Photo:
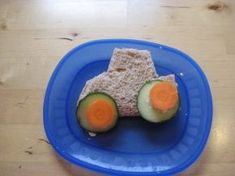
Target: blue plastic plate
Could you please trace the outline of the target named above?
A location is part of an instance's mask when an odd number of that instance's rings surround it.
[[[44,125],[47,136],[51,144],[58,154],[73,164],[81,166],[95,171],[112,175],[136,175],[140,176],[157,175],[165,175],[179,173],[188,167],[198,158],[206,144],[210,130],[212,121],[212,99],[208,82],[203,72],[197,64],[189,56],[178,50],[162,45],[146,41],[123,39],[113,39],[109,40],[98,40],[85,43],[75,48],[66,55],[60,61],[50,79],[47,89],[44,102]],[[165,75],[171,73],[175,74],[181,100],[181,107],[175,118],[167,122],[160,124],[154,124],[146,121],[139,117],[133,118],[121,118],[115,128],[109,132],[92,137],[87,134],[79,125],[76,120],[76,104],[80,93],[86,81],[106,70],[114,48],[128,48],[145,49],[150,51],[158,74]]]

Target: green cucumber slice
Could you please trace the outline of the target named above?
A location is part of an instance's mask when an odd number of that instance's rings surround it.
[[[177,103],[175,107],[165,112],[164,113],[157,110],[152,107],[151,104],[149,97],[149,94],[152,87],[156,84],[160,83],[162,81],[160,80],[152,80],[154,81],[150,81],[144,84],[140,90],[138,94],[137,100],[137,104],[138,110],[142,117],[146,120],[150,122],[158,123],[161,122],[171,119],[176,113],[179,107],[179,100]]]
[[[118,117],[118,110],[117,105],[113,98],[107,94],[102,92],[95,92],[89,94],[81,100],[80,99],[77,109],[77,113],[76,111],[77,118],[81,126],[82,127],[87,130],[91,132],[104,132],[109,130],[114,127],[117,121]],[[96,129],[92,127],[91,126],[87,120],[86,111],[89,105],[98,99],[102,99],[105,100],[110,103],[110,104],[113,108],[115,112],[115,117],[110,125],[103,127],[105,128],[100,129]]]

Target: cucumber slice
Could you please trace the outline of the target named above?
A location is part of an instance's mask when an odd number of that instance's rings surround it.
[[[177,103],[175,107],[165,112],[164,113],[157,110],[152,107],[151,104],[149,96],[150,91],[153,86],[161,82],[161,80],[153,80],[155,81],[150,81],[146,83],[145,84],[140,90],[137,99],[137,104],[138,110],[141,115],[145,120],[156,123],[162,122],[170,119],[175,115],[179,107],[179,100]]]
[[[118,117],[118,109],[116,103],[112,97],[104,93],[100,92],[95,92],[89,94],[81,100],[80,101],[77,108],[77,114],[76,112],[77,118],[81,126],[82,127],[87,130],[91,132],[104,132],[109,130],[114,127],[117,121]],[[103,100],[109,104],[113,108],[114,112],[114,117],[112,117],[112,121],[101,128],[100,127],[98,128],[95,127],[90,123],[89,122],[87,114],[87,110],[92,103],[96,101],[97,100]],[[103,118],[102,116],[101,118]]]

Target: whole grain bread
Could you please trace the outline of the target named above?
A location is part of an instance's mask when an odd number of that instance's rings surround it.
[[[118,106],[119,110],[120,116],[137,116],[139,115],[136,104],[137,104],[137,95],[139,90],[143,85],[146,81],[153,80],[158,78],[151,56],[150,52],[146,50],[128,49],[124,48],[122,49],[116,48],[113,52],[107,72],[104,72],[90,80],[87,81],[80,95],[79,100],[80,100],[90,93],[93,92],[104,92],[112,96],[115,100]],[[163,79],[173,79],[171,78],[163,77]]]

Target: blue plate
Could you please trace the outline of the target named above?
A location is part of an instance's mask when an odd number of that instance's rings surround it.
[[[85,43],[75,48],[66,55],[60,61],[50,79],[47,89],[44,102],[44,125],[47,136],[52,146],[59,155],[73,164],[81,166],[95,171],[112,175],[136,175],[140,176],[176,174],[182,171],[192,164],[198,158],[206,144],[210,130],[212,121],[212,99],[208,82],[203,72],[197,64],[189,56],[178,50],[162,45],[146,41],[123,39],[111,39],[109,40],[98,40]],[[91,137],[80,127],[76,120],[76,103],[80,93],[86,81],[106,70],[114,48],[125,48],[145,49],[150,51],[157,71],[160,75],[175,74],[181,100],[181,106],[175,118],[164,123],[160,124],[153,124],[145,121],[141,118],[121,118],[114,129],[106,133]]]

